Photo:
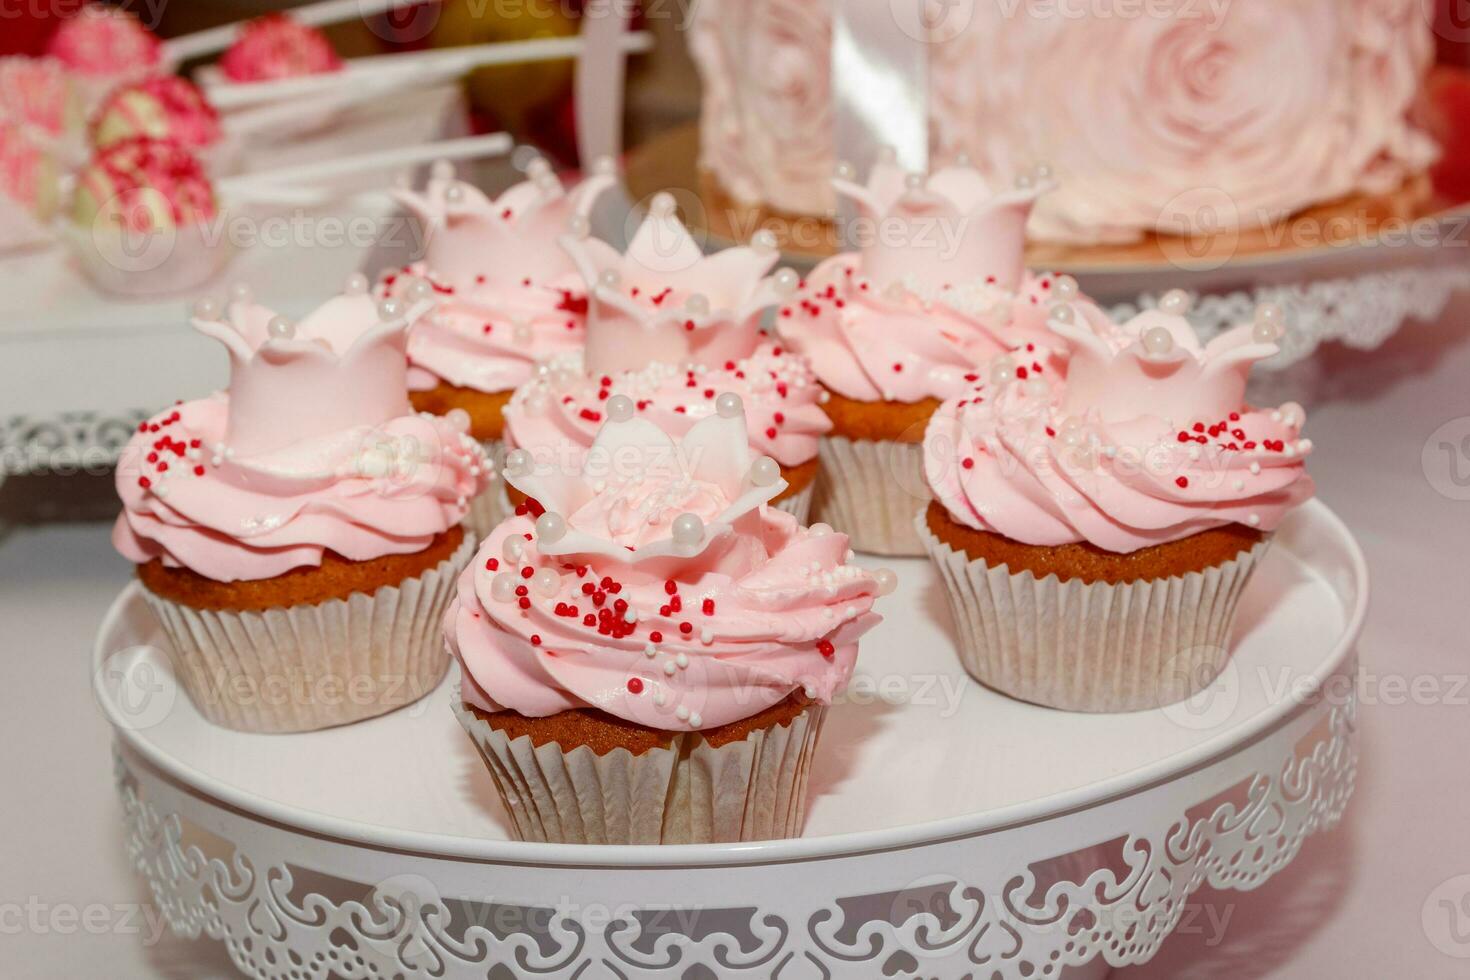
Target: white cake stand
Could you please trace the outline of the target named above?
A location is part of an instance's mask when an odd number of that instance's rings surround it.
[[[811,813],[802,839],[751,844],[666,847],[561,846],[514,842],[491,781],[448,709],[452,679],[417,706],[354,727],[297,736],[252,736],[211,727],[175,687],[161,637],[135,585],[120,595],[103,624],[95,649],[96,696],[116,730],[116,771],[131,857],[176,933],[217,938],[243,972],[259,978],[506,977],[1045,977],[1091,975],[1149,959],[1176,926],[1196,888],[1254,889],[1294,858],[1306,836],[1337,821],[1351,792],[1355,775],[1353,651],[1367,601],[1367,574],[1356,543],[1327,507],[1313,502],[1291,517],[1243,598],[1231,664],[1202,696],[1168,709],[1107,717],[1060,713],[1008,700],[967,680],[953,656],[945,602],[926,562],[898,562],[901,584],[865,645],[852,689],[832,714],[813,773]]]

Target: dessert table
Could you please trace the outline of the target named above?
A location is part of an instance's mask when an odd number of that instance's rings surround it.
[[[1461,294],[1438,321],[1404,330],[1375,352],[1330,348],[1273,383],[1289,395],[1292,384],[1310,390],[1308,431],[1318,448],[1312,464],[1322,498],[1353,531],[1365,551],[1374,582],[1371,611],[1360,644],[1357,790],[1338,826],[1307,838],[1296,861],[1255,891],[1196,892],[1178,928],[1151,963],[1114,971],[1115,977],[1461,976],[1470,948],[1470,859],[1464,859],[1459,818],[1470,805],[1459,749],[1470,735],[1464,639],[1470,629],[1462,556],[1470,547],[1470,412],[1462,381],[1470,372],[1470,297]],[[10,479],[0,490],[0,618],[10,659],[28,674],[0,695],[8,735],[0,752],[0,776],[11,804],[0,811],[0,833],[29,843],[0,873],[0,961],[7,976],[231,977],[237,975],[219,943],[170,936],[127,854],[113,778],[113,737],[91,692],[89,650],[102,615],[129,578],[129,568],[108,546],[109,481],[106,477]],[[1374,941],[1364,942],[1364,923],[1373,923]],[[57,515],[98,519],[36,520]]]

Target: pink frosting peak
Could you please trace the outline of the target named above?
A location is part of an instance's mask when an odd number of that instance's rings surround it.
[[[227,393],[180,405],[144,423],[126,449],[116,479],[125,509],[114,530],[114,543],[125,556],[139,563],[156,558],[220,581],[275,577],[295,567],[318,565],[327,549],[354,561],[417,551],[465,518],[469,499],[488,486],[491,465],[460,423],[412,413],[406,397],[403,337],[411,317],[423,311],[374,302],[363,286],[336,297],[295,325],[245,297],[236,299],[221,318],[210,303],[202,304],[194,328],[226,345],[232,371]]]
[[[1299,435],[1305,414],[1293,403],[1271,411],[1248,407],[1243,398],[1250,364],[1278,352],[1281,312],[1262,306],[1254,323],[1242,325],[1201,346],[1183,316],[1188,300],[1178,293],[1165,296],[1162,311],[1150,311],[1118,326],[1094,309],[1062,303],[1051,310],[1051,326],[1071,348],[1065,383],[1022,374],[1014,356],[993,362],[977,383],[939,408],[925,436],[925,467],[930,488],[956,521],[1028,544],[1048,546],[1084,541],[1114,552],[1129,552],[1233,522],[1273,531],[1288,511],[1312,495],[1314,486],[1302,463],[1313,447]]]
[[[581,466],[574,470],[540,466],[522,451],[507,458],[507,481],[534,501],[537,518],[513,517],[494,530],[460,580],[458,595],[445,620],[448,643],[462,664],[464,701],[487,711],[511,710],[536,718],[572,708],[594,707],[638,724],[668,730],[696,730],[723,725],[758,713],[798,691],[828,702],[850,677],[859,638],[880,620],[870,609],[881,589],[879,577],[848,563],[847,537],[822,526],[802,530],[790,516],[766,506],[785,486],[771,460],[752,460],[739,401],[724,401],[721,411],[695,425],[678,442],[644,419],[623,413],[603,427]]]
[[[78,74],[90,77],[137,76],[156,68],[162,60],[162,44],[131,11],[99,4],[88,4],[59,26],[48,43],[47,52]]]
[[[289,78],[335,71],[342,67],[342,61],[325,35],[317,28],[303,24],[284,13],[272,13],[245,24],[234,44],[221,57],[220,66],[226,76],[235,82],[252,82]]]
[[[429,280],[438,303],[435,312],[415,325],[410,336],[411,387],[429,388],[441,381],[489,393],[510,390],[530,379],[537,361],[579,349],[584,342],[587,299],[584,283],[559,241],[571,226],[584,227],[597,198],[614,183],[610,174],[599,173],[567,191],[543,159],[527,168],[531,179],[515,185],[493,200],[471,185],[456,180],[452,165],[441,161],[424,191],[399,190],[395,196],[421,221],[428,235],[424,261],[383,277],[381,289],[394,294],[418,278]]]
[[[673,196],[663,192],[654,197],[625,254],[604,242],[583,236],[568,236],[563,242],[590,290],[586,366],[594,375],[642,368],[650,364],[719,364],[749,351],[759,330],[759,315],[795,288],[796,276],[788,271],[767,276],[779,257],[773,238],[765,234],[751,247],[728,248],[707,257],[678,217]]]
[[[1004,290],[1015,291],[1023,284],[1025,231],[1031,210],[1041,195],[1053,187],[1044,169],[1018,178],[1013,188],[997,191],[986,177],[963,161],[928,175],[907,173],[895,163],[891,149],[872,168],[866,186],[851,181],[851,166],[841,165],[832,184],[838,193],[854,201],[869,227],[854,227],[855,237],[861,239],[864,273],[882,288],[898,282],[925,292],[981,279]]]

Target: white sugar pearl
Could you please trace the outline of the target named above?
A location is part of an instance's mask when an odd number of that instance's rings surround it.
[[[493,577],[491,583],[491,594],[495,600],[503,602],[511,601],[515,596],[516,581],[515,576],[507,572],[500,572]]]
[[[782,268],[775,273],[772,280],[775,288],[780,295],[790,295],[799,285],[799,277],[792,269]]]
[[[738,418],[743,415],[743,402],[739,395],[733,392],[725,392],[716,399],[716,411],[720,417],[728,419]]]
[[[618,287],[621,281],[621,277],[618,271],[614,269],[603,269],[598,278],[599,285],[609,288],[614,288]]]
[[[548,598],[552,597],[558,594],[561,588],[561,577],[555,570],[548,568],[542,568],[536,572],[532,579],[532,584],[537,593]]]
[[[992,360],[990,368],[990,376],[992,383],[998,385],[1005,384],[1013,380],[1015,376],[1015,364],[1011,357],[1003,355]]]
[[[1265,321],[1256,321],[1252,328],[1252,338],[1256,343],[1265,344],[1273,344],[1281,337],[1281,329],[1276,323]]]
[[[885,596],[894,592],[897,588],[898,578],[895,572],[887,568],[874,569],[872,574],[876,582],[878,595]]]
[[[402,305],[397,299],[392,298],[388,298],[381,301],[378,305],[378,313],[381,320],[387,321],[395,319],[402,315],[403,310]]]
[[[508,562],[513,564],[519,562],[524,552],[524,547],[523,540],[517,536],[509,536],[504,541],[502,548],[502,552],[504,559]]]
[[[446,200],[450,203],[458,203],[464,198],[464,188],[459,183],[453,183],[446,188],[444,194]]]
[[[1254,315],[1255,323],[1268,323],[1284,327],[1285,319],[1285,312],[1280,305],[1273,303],[1262,303],[1256,307]]]
[[[461,408],[455,408],[446,413],[445,418],[449,425],[459,432],[468,432],[471,424],[471,418],[468,412]]]
[[[757,252],[770,253],[776,251],[778,244],[776,237],[769,229],[760,229],[752,236],[751,245]]]
[[[411,280],[406,289],[406,293],[409,298],[414,301],[421,301],[429,299],[433,294],[433,289],[430,283],[422,279],[416,278]]]
[[[253,293],[251,288],[247,283],[235,283],[231,288],[231,300],[235,302],[244,303],[251,303],[253,300]]]
[[[823,537],[833,533],[832,527],[828,524],[819,522],[810,526],[809,533],[815,537]]]
[[[695,546],[703,541],[705,530],[703,521],[698,515],[691,513],[682,513],[674,519],[671,526],[671,535],[675,545],[688,546]]]
[[[507,474],[514,476],[523,475],[530,470],[532,459],[530,453],[522,448],[509,451],[505,458],[505,469]]]
[[[636,411],[636,406],[632,399],[624,395],[614,395],[608,399],[605,406],[607,418],[614,422],[625,422],[633,418]]]
[[[752,463],[749,472],[749,479],[753,485],[762,487],[771,486],[780,479],[780,468],[778,463],[772,458],[768,456],[760,456]]]
[[[1079,294],[1079,287],[1077,281],[1071,275],[1060,275],[1053,282],[1053,293],[1059,300],[1068,301],[1075,299]]]
[[[292,339],[296,336],[296,326],[290,320],[283,316],[275,316],[268,322],[267,329],[270,336],[275,339],[287,340]]]
[[[676,201],[671,193],[664,191],[654,195],[650,202],[650,211],[656,218],[670,218],[676,211]]]
[[[1049,316],[1052,321],[1063,324],[1072,324],[1075,320],[1075,313],[1073,307],[1068,303],[1066,301],[1053,303],[1049,310]]]
[[[1163,294],[1158,303],[1158,308],[1164,313],[1181,316],[1189,312],[1192,305],[1192,301],[1188,293],[1180,289],[1173,289]]]
[[[696,729],[702,726],[702,716],[696,712],[692,712],[688,719],[691,726]]]
[[[214,320],[218,318],[220,311],[219,303],[212,298],[206,297],[199,299],[192,304],[190,311],[191,316],[203,320]]]
[[[537,518],[535,524],[535,530],[538,541],[549,543],[553,543],[564,537],[567,531],[566,520],[558,513],[547,511]]]
[[[1153,355],[1164,355],[1173,351],[1175,344],[1173,336],[1167,328],[1157,326],[1148,329],[1143,335],[1142,342],[1146,351]]]
[[[686,706],[680,705],[675,712],[677,718],[682,721],[690,719],[690,711]]]
[[[856,170],[852,163],[844,160],[837,163],[834,169],[834,177],[837,179],[850,182],[856,179]]]
[[[354,273],[348,277],[344,286],[344,290],[347,295],[354,296],[364,295],[368,292],[370,284],[366,276],[361,273]]]
[[[574,215],[568,222],[567,228],[571,235],[579,239],[586,239],[590,234],[591,229],[589,220],[584,215]]]

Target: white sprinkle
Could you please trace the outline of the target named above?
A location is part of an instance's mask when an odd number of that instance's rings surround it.
[[[1259,462],[1252,462],[1249,467],[1250,472],[1254,475],[1259,475],[1261,472],[1261,467]]]
[[[679,669],[687,669],[689,662],[687,656],[681,652],[676,655],[676,656],[674,661]]]
[[[651,642],[644,647],[644,655],[649,658],[654,658],[658,652],[656,647]]]
[[[1258,526],[1261,520],[1258,514],[1253,513],[1248,516],[1248,523],[1253,527]]]
[[[675,715],[681,720],[687,720],[690,718],[690,714],[689,710],[686,706],[680,705],[676,710]]]
[[[701,630],[700,638],[702,643],[706,645],[712,644],[714,636],[713,630],[707,627]]]
[[[653,696],[653,700],[656,706],[663,707],[667,702],[667,697],[660,691],[656,691]]]
[[[625,622],[629,624],[635,624],[638,620],[638,612],[631,607],[626,610],[623,617]]]
[[[1243,480],[1238,479],[1233,483],[1234,490],[1238,492],[1244,490],[1245,484]]]
[[[664,663],[663,669],[665,674],[671,676],[676,672],[676,666],[674,660],[669,660]]]
[[[702,716],[698,713],[691,713],[688,720],[692,728],[699,728],[702,724]]]

